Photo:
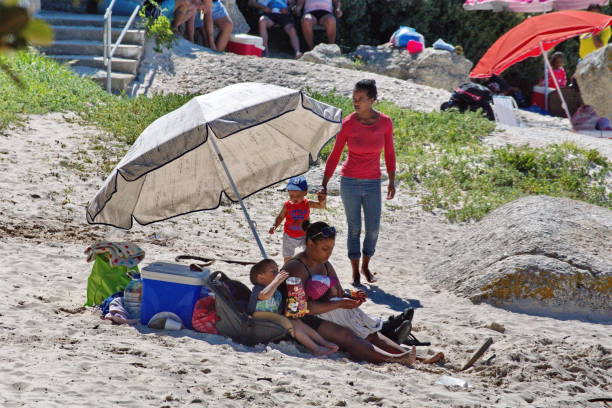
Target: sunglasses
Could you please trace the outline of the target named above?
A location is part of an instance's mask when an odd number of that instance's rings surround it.
[[[321,231],[311,236],[310,239],[313,239],[320,235],[324,238],[331,238],[335,237],[336,233],[336,231],[335,227],[324,227]]]

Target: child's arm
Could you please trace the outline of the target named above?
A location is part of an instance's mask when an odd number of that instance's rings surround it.
[[[288,272],[284,271],[280,271],[270,284],[267,285],[264,289],[259,292],[258,296],[258,300],[266,300],[271,298],[274,294],[280,284],[288,278]]]
[[[310,208],[325,209],[326,207],[326,202],[327,194],[324,192],[318,192],[317,194],[318,202],[313,201],[309,201],[308,203]]]
[[[270,228],[269,233],[269,234],[273,234],[276,229],[282,222],[286,215],[286,208],[284,204],[282,208],[282,209],[278,216],[276,218],[273,227]]]

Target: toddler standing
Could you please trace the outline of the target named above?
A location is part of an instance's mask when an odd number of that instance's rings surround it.
[[[323,191],[316,194],[319,201],[311,201],[306,198],[308,190],[308,185],[304,176],[298,176],[290,179],[287,185],[287,191],[289,195],[289,200],[285,202],[279,214],[276,218],[273,226],[270,228],[269,233],[273,234],[278,226],[285,220],[282,247],[282,254],[285,262],[292,258],[297,248],[304,248],[305,232],[302,227],[302,222],[309,219],[311,208],[318,208],[322,209],[326,208],[326,195]]]

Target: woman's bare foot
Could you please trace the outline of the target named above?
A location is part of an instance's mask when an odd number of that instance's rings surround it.
[[[387,361],[397,363],[411,367],[413,366],[417,359],[416,354],[416,348],[414,345],[411,350],[409,352],[402,355],[398,357],[394,357]]]
[[[445,357],[443,353],[442,352],[438,352],[433,356],[429,358],[425,359],[420,358],[418,359],[420,363],[425,364],[433,364],[438,362],[442,360],[444,360]]]
[[[377,280],[371,272],[368,267],[362,267],[361,270],[361,272],[369,283],[375,283]]]

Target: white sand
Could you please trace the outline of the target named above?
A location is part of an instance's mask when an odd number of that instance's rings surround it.
[[[590,398],[609,396],[612,338],[611,326],[517,314],[485,305],[477,305],[430,286],[421,275],[426,264],[440,252],[446,243],[462,232],[465,225],[448,223],[442,215],[423,212],[415,198],[399,187],[397,198],[385,206],[378,251],[372,266],[379,272],[380,282],[370,288],[372,300],[362,306],[369,312],[386,316],[418,301],[422,306],[415,314],[415,335],[435,346],[418,350],[422,357],[442,349],[448,358],[443,365],[409,368],[394,364],[378,365],[352,362],[342,353],[327,359],[312,358],[290,343],[250,348],[233,343],[226,338],[187,331],[158,332],[142,327],[116,326],[100,319],[98,310],[83,307],[90,265],[86,264],[83,249],[100,239],[130,240],[146,250],[145,264],[156,261],[172,261],[174,256],[185,253],[257,260],[259,254],[237,205],[186,216],[126,232],[107,227],[87,226],[83,208],[102,183],[101,174],[82,173],[74,163],[96,160],[89,141],[101,131],[75,123],[71,115],[52,114],[29,117],[28,126],[0,135],[0,335],[0,407],[88,407],[280,406],[487,407],[551,407],[602,406],[585,402]],[[280,236],[264,234],[286,194],[271,187],[245,201],[271,255],[280,260]],[[340,237],[345,236],[344,216],[339,197],[331,195],[329,211],[315,212],[313,218],[327,220],[340,227]],[[339,239],[332,260],[345,284],[351,280],[344,239]],[[496,341],[480,362],[465,372],[457,371],[488,336]],[[468,389],[434,385],[442,374],[466,379],[472,386]],[[247,282],[247,268],[218,263],[227,274]],[[323,169],[317,167],[308,174],[310,183],[317,183]],[[503,334],[484,327],[494,322],[506,327]],[[490,366],[481,363],[495,354]]]

